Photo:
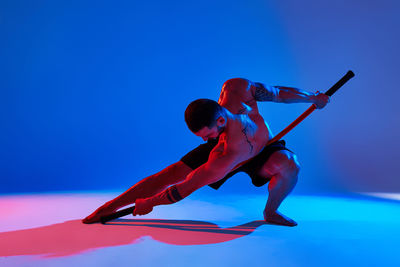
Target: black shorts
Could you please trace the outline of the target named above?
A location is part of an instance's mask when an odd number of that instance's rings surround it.
[[[235,170],[229,173],[223,178],[216,182],[208,185],[214,189],[218,189],[224,182],[235,174],[239,172],[244,172],[248,174],[252,180],[252,182],[255,186],[259,187],[267,183],[271,178],[259,176],[258,173],[264,164],[275,151],[286,150],[291,151],[285,147],[285,140],[279,140],[265,147],[261,152],[248,162],[242,166]],[[194,170],[202,165],[207,162],[210,153],[213,148],[217,145],[218,141],[217,139],[211,139],[206,143],[202,144],[182,157],[180,161],[181,161]]]

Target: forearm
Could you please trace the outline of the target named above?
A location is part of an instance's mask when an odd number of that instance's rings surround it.
[[[146,199],[150,202],[153,207],[155,206],[162,205],[166,205],[175,203],[181,200],[187,196],[182,196],[179,192],[177,188],[177,185],[174,185],[170,187],[161,192],[154,196],[150,197]]]
[[[152,206],[165,205],[172,204],[177,202],[190,195],[192,191],[187,190],[185,187],[185,182],[183,182],[172,186],[153,196],[146,199],[146,200],[151,201],[150,202]]]
[[[301,89],[290,87],[278,86],[274,86],[278,89],[278,93],[277,102],[286,103],[314,103],[315,94]]]
[[[144,179],[133,186],[120,195],[113,199],[107,202],[106,205],[116,210],[120,208],[135,202],[136,199],[141,198],[145,198],[156,195],[164,190],[167,186],[167,185],[154,182],[153,175]]]
[[[206,185],[214,182],[222,177],[224,173],[222,173],[208,169],[205,165],[203,165],[189,173],[184,181],[170,187],[156,195],[145,200],[149,200],[152,206],[165,205],[172,204],[177,202],[185,198],[198,189]]]

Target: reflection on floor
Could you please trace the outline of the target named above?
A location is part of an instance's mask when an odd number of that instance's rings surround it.
[[[353,196],[290,196],[280,210],[300,223],[297,227],[288,227],[265,224],[262,220],[262,212],[266,196],[258,195],[203,195],[195,194],[184,200],[173,205],[156,207],[151,214],[139,217],[128,216],[111,222],[106,225],[96,224],[88,225],[82,224],[80,220],[106,201],[117,195],[112,193],[86,193],[0,196],[0,266],[104,266],[133,264],[137,266],[293,266],[349,266],[353,265],[376,266],[400,266],[399,246],[400,242],[400,202],[395,200],[385,200],[377,197]]]

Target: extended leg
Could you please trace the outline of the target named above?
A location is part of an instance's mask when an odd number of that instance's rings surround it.
[[[91,223],[98,222],[101,216],[108,215],[125,206],[133,203],[139,198],[146,198],[156,194],[160,192],[170,185],[178,183],[184,180],[188,174],[193,170],[182,162],[180,161],[176,163],[171,165],[159,172],[155,174],[145,178],[140,181],[123,193],[117,197],[112,200],[107,202],[90,215],[83,220],[84,223]]]

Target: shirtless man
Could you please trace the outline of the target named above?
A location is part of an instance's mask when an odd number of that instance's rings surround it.
[[[261,186],[268,182],[269,196],[263,214],[266,222],[289,226],[298,225],[295,221],[278,212],[278,208],[287,195],[291,192],[297,182],[299,170],[299,165],[296,155],[285,147],[285,142],[281,140],[266,146],[268,142],[273,136],[267,124],[259,113],[257,105],[257,101],[270,101],[284,103],[294,103],[299,102],[315,104],[321,110],[329,101],[329,97],[322,93],[311,93],[295,88],[279,86],[270,86],[240,78],[235,78],[224,82],[218,102],[207,99],[201,99],[191,102],[185,112],[185,120],[190,130],[196,135],[208,142],[191,151],[180,160],[161,171],[142,180],[119,196],[103,205],[82,221],[86,223],[99,222],[101,216],[108,215],[129,204],[135,203],[134,216],[148,214],[155,206],[174,203],[186,197],[199,188],[208,185],[216,189],[230,177],[240,171],[248,173],[254,185]]]

